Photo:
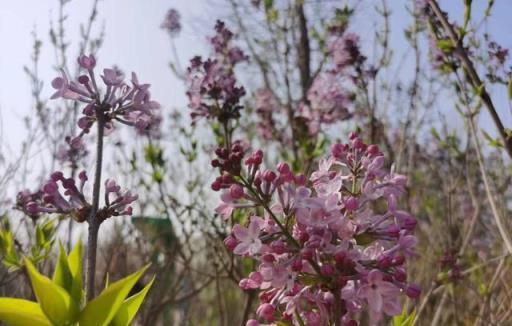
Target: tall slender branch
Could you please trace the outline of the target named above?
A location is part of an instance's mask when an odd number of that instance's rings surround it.
[[[101,184],[101,178],[103,155],[103,141],[105,118],[104,113],[101,106],[96,109],[97,127],[97,145],[96,152],[97,154],[95,166],[95,173],[93,189],[93,198],[91,211],[88,220],[89,227],[88,242],[87,265],[87,279],[86,283],[87,287],[87,300],[91,300],[95,294],[95,281],[96,261],[97,251],[98,233],[101,221],[99,219],[97,215],[98,210]]]
[[[467,77],[468,81],[474,89],[478,90],[478,94],[486,107],[501,137],[508,155],[512,158],[512,137],[507,132],[496,110],[493,102],[478,74],[476,71],[472,62],[463,46],[462,40],[458,35],[439,6],[436,0],[427,0],[434,13],[452,42],[455,48],[455,50],[460,59],[462,64],[467,72]]]

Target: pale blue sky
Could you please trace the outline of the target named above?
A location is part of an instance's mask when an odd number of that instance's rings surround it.
[[[101,0],[99,6],[99,28],[104,21],[106,32],[106,38],[98,56],[100,67],[107,67],[115,63],[126,71],[137,71],[140,79],[152,84],[153,97],[161,102],[166,108],[183,106],[185,102],[184,90],[180,82],[174,79],[167,66],[170,56],[170,47],[167,35],[159,27],[165,13],[169,7],[177,8],[182,14],[184,30],[177,40],[178,51],[183,62],[195,54],[205,52],[204,32],[210,29],[219,13],[219,8],[212,5],[210,0]],[[0,39],[3,45],[0,57],[0,141],[4,145],[9,144],[12,151],[16,152],[25,134],[22,119],[30,111],[31,103],[29,82],[22,68],[24,64],[29,64],[32,47],[31,31],[36,27],[40,38],[44,41],[41,60],[40,74],[47,84],[42,96],[49,96],[52,90],[48,85],[56,73],[51,65],[54,61],[53,54],[48,38],[50,16],[57,19],[58,0],[25,0],[9,1],[3,0],[0,6]],[[511,26],[512,0],[496,0],[495,16],[487,29],[505,46],[512,47]],[[405,4],[412,2],[405,0],[394,0],[389,1],[393,15],[391,19],[392,29],[392,46],[396,52],[404,51],[405,47],[402,28],[411,21],[404,8]],[[67,32],[69,37],[76,40],[78,36],[78,25],[87,20],[92,0],[73,0],[67,7],[69,17],[67,24],[70,28]],[[462,16],[461,4],[463,0],[443,0],[441,5],[450,11],[451,17]],[[505,101],[499,101],[498,109],[507,125],[511,124],[512,120]],[[362,29],[357,29],[364,39],[367,32],[372,35],[371,27],[373,23],[361,21]],[[475,14],[481,13],[487,1],[475,0]],[[381,1],[366,1],[368,6]]]

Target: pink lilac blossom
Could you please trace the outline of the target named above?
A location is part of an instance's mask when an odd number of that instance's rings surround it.
[[[166,30],[173,36],[179,33],[180,32],[182,27],[180,22],[181,18],[180,13],[175,9],[170,9],[168,10],[160,27]]]
[[[358,325],[357,319],[363,311],[367,312],[372,323],[378,323],[383,315],[392,316],[401,313],[400,297],[405,296],[415,299],[420,295],[420,287],[407,281],[406,260],[413,255],[417,240],[413,233],[417,222],[410,214],[398,208],[398,199],[405,193],[406,177],[386,171],[384,157],[377,145],[366,145],[356,134],[351,134],[349,143],[333,145],[330,156],[320,161],[319,168],[308,177],[293,173],[287,164],[281,162],[275,171],[262,169],[263,151],[257,151],[245,157],[246,150],[238,143],[229,149],[218,149],[212,164],[222,175],[212,183],[212,189],[222,192],[219,214],[228,220],[235,210],[245,210],[248,222],[234,225],[232,232],[225,240],[226,247],[236,255],[253,258],[257,263],[256,269],[239,282],[243,290],[259,289],[260,304],[256,311],[257,319],[249,320],[246,325],[274,325],[277,320],[295,325]],[[387,202],[387,210],[375,212],[376,202]],[[257,217],[255,208],[266,213]]]
[[[189,107],[191,110],[191,116],[194,121],[202,117],[211,118],[216,118],[221,122],[225,122],[231,119],[237,119],[242,108],[240,104],[240,99],[245,95],[245,91],[243,87],[238,85],[234,72],[235,66],[239,63],[247,60],[247,57],[239,47],[232,45],[232,41],[234,34],[227,28],[223,22],[218,21],[215,27],[216,35],[210,38],[210,43],[212,46],[213,52],[210,58],[204,60],[199,56],[194,57],[191,61],[186,73],[187,95],[189,99]]]
[[[257,125],[260,136],[265,140],[272,140],[277,132],[277,125],[273,117],[281,112],[281,106],[271,90],[267,89],[261,89],[256,91],[254,95],[255,103],[255,108],[256,114],[259,120]]]
[[[160,123],[160,105],[155,101],[151,100],[149,89],[150,85],[140,83],[136,74],[132,72],[131,79],[131,86],[124,81],[124,75],[119,69],[104,69],[101,78],[107,89],[103,92],[99,89],[94,70],[96,63],[94,56],[81,55],[78,59],[79,66],[88,73],[80,75],[76,81],[70,81],[65,73],[53,80],[52,85],[56,90],[51,99],[61,98],[68,99],[84,103],[83,115],[78,121],[78,126],[82,130],[78,138],[89,132],[100,113],[105,121],[105,136],[114,130],[114,121],[135,127],[139,134],[155,134]]]
[[[359,38],[355,33],[346,33],[344,25],[338,28],[332,28],[330,31],[327,45],[328,53],[327,69],[316,76],[307,91],[305,99],[299,103],[295,114],[295,118],[299,118],[306,124],[309,135],[314,136],[318,134],[325,126],[349,119],[353,116],[349,109],[354,99],[354,94],[350,90],[358,82],[356,76],[361,74],[373,78],[376,72],[372,67],[368,68],[364,66],[366,59],[360,51]]]
[[[327,124],[331,124],[351,118],[351,114],[348,109],[351,101],[350,99],[352,95],[347,91],[347,86],[342,84],[342,81],[334,74],[326,73],[317,77],[309,89],[307,94],[308,104],[302,103],[299,107],[298,116],[306,120],[311,135],[317,134],[320,130],[322,125]]]
[[[353,33],[345,33],[341,36],[334,32],[329,41],[328,48],[331,58],[336,70],[340,71],[350,66],[359,65],[363,63],[366,59],[361,53],[359,45],[359,36]]]
[[[88,179],[87,175],[85,171],[80,172],[78,176],[78,183],[72,178],[65,178],[62,172],[58,171],[51,174],[49,179],[38,192],[32,193],[28,190],[24,190],[18,193],[16,207],[31,217],[36,218],[43,214],[58,214],[69,215],[79,222],[84,222],[90,213],[91,205],[87,200],[84,194],[84,187]],[[112,180],[108,179],[105,183],[105,206],[98,211],[98,215],[101,221],[113,216],[128,215],[132,215],[132,209],[131,204],[137,199],[137,195],[133,195],[130,191],[121,191],[121,188]]]

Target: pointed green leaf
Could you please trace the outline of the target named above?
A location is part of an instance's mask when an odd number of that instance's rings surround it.
[[[114,318],[129,293],[138,280],[147,269],[149,264],[140,270],[118,281],[113,283],[97,297],[88,303],[82,312],[81,311],[79,322],[80,326],[107,326]]]
[[[154,277],[141,291],[136,294],[125,300],[115,316],[111,324],[113,326],[129,326],[131,322],[137,313],[152,285],[155,279]]]
[[[0,321],[3,322],[9,326],[51,326],[50,321],[46,317],[37,303],[31,301],[13,298],[0,298]]]
[[[43,312],[52,323],[56,325],[67,325],[76,321],[78,313],[78,308],[76,304],[72,299],[65,289],[54,283],[44,275],[40,274],[28,259],[25,259],[25,265],[31,281],[35,294]]]
[[[66,255],[65,250],[61,242],[59,240],[59,256],[55,267],[54,274],[52,279],[54,283],[65,289],[69,293],[71,288],[72,278],[68,263],[68,259]]]
[[[83,295],[82,280],[83,271],[82,270],[82,256],[83,248],[81,240],[79,240],[69,255],[67,260],[72,279],[70,291],[71,296],[75,301],[79,306],[82,302]]]

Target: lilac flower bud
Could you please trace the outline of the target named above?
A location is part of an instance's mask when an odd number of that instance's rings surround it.
[[[115,193],[120,192],[121,188],[120,186],[116,184],[116,182],[112,179],[107,179],[105,182],[105,191],[108,193]]]
[[[257,320],[253,319],[251,319],[246,322],[246,326],[260,326],[260,324]]]
[[[380,153],[379,147],[376,145],[372,145],[374,144],[367,146],[367,151],[368,155],[373,156],[379,155]]]
[[[357,198],[353,197],[349,197],[345,202],[345,208],[349,211],[354,211],[358,209],[359,204]]]
[[[266,182],[270,183],[275,180],[276,176],[277,177],[275,173],[274,172],[270,170],[266,170],[263,174],[263,178]]]
[[[408,297],[412,299],[418,299],[421,294],[421,289],[419,285],[415,284],[411,284],[406,288],[405,292]]]
[[[277,254],[282,254],[286,251],[286,247],[284,242],[280,240],[279,240],[271,242],[271,246],[272,250]]]
[[[405,282],[407,278],[407,275],[403,269],[399,268],[397,268],[394,273],[393,276],[397,281],[401,282]]]
[[[51,180],[53,180],[55,182],[59,181],[64,179],[63,173],[59,171],[58,171],[51,173]]]
[[[43,192],[50,195],[56,192],[58,188],[58,186],[54,181],[50,181],[44,185],[43,188]]]
[[[220,181],[221,180],[215,180],[211,185],[211,189],[215,191],[219,191],[222,187],[222,185]]]
[[[84,85],[88,84],[90,79],[89,78],[87,75],[82,75],[78,77],[78,81],[79,83]]]
[[[332,265],[326,264],[321,266],[321,271],[322,275],[328,277],[333,275],[334,273],[334,269]]]
[[[39,205],[35,202],[28,202],[25,207],[28,214],[31,215],[35,215],[39,214]]]
[[[88,179],[86,172],[87,171],[81,171],[79,174],[79,179],[83,182],[87,181]]]
[[[236,200],[243,198],[244,194],[244,191],[242,187],[238,184],[232,184],[229,190],[230,192],[231,197]]]
[[[96,62],[95,58],[92,54],[88,56],[84,55],[82,55],[77,58],[78,64],[79,64],[81,68],[85,69],[90,70],[94,69]]]
[[[393,265],[391,256],[385,255],[380,257],[379,256],[378,263],[378,267],[382,269],[386,269],[392,266]]]
[[[403,222],[404,226],[405,229],[409,231],[413,231],[415,228],[417,224],[417,220],[415,218],[411,217],[406,217]]]
[[[398,237],[400,233],[400,228],[396,225],[391,225],[386,228],[386,234],[391,237],[398,238]]]
[[[268,322],[272,322],[274,320],[274,316],[275,309],[272,305],[268,303],[263,303],[265,304],[260,305],[257,310],[257,314],[259,318],[263,319]]]
[[[338,158],[342,158],[346,151],[346,149],[344,145],[342,144],[334,144],[331,148],[331,153],[334,157]]]
[[[282,174],[289,174],[291,171],[289,165],[286,163],[282,162],[278,164],[277,167],[278,172]]]
[[[237,245],[238,244],[236,240],[233,236],[229,235],[224,241],[224,244],[228,250],[233,251],[234,249]]]

